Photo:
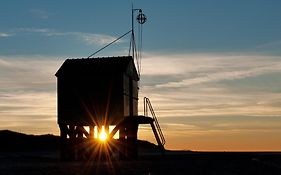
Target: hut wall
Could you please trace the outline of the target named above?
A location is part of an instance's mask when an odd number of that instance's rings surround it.
[[[123,84],[124,104],[124,116],[134,116],[138,115],[138,82],[130,77],[128,75],[124,74]]]
[[[123,107],[124,101],[122,92],[123,86],[122,81],[122,76],[116,76],[105,75],[101,76],[77,77],[58,77],[58,122],[61,123],[83,125],[95,125],[99,123],[104,124],[114,125],[124,118],[124,114]]]

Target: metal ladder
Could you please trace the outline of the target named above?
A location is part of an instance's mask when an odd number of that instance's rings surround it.
[[[164,137],[163,133],[161,129],[155,113],[150,101],[149,98],[145,97],[144,98],[144,116],[148,116],[148,112],[149,110],[153,118],[155,125],[155,127],[153,123],[151,123],[151,125],[152,129],[156,138],[158,145],[162,147],[164,150],[164,146],[166,142],[166,141]]]

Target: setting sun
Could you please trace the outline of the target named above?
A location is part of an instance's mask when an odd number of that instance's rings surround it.
[[[102,129],[100,133],[99,134],[99,140],[102,141],[106,141],[107,137],[107,133],[105,131],[104,126],[102,126]]]

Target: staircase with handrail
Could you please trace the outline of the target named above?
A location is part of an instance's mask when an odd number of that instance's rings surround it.
[[[125,127],[128,133],[124,133],[128,136],[130,135],[130,132],[136,132],[134,137],[137,139],[137,130],[132,130],[133,127],[134,129],[134,125],[137,129],[139,124],[150,124],[155,137],[159,148],[163,155],[165,153],[165,149],[164,146],[166,142],[163,133],[161,129],[155,113],[151,103],[149,99],[146,97],[144,97],[144,115],[132,116],[128,116],[124,118],[121,122],[116,125],[109,135],[109,140],[113,138],[113,137],[117,132],[119,129],[124,130]],[[152,116],[151,118],[149,115],[149,111]],[[123,137],[125,138],[129,138],[124,135]],[[124,143],[123,146],[125,145]]]
[[[164,137],[163,133],[160,126],[155,113],[151,103],[149,99],[150,98],[144,97],[144,116],[148,117],[148,112],[149,110],[151,114],[153,118],[153,121],[155,121],[150,123],[158,145],[159,146],[163,149],[164,149],[164,144],[165,146],[166,141]]]

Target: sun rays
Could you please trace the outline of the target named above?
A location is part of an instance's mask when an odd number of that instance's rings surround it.
[[[99,141],[103,142],[107,141],[108,135],[105,131],[105,127],[103,125],[101,131],[102,132],[100,132],[98,137]]]

